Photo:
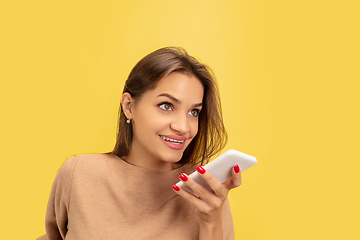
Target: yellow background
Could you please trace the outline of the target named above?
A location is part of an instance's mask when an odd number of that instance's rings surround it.
[[[44,217],[51,185],[57,170],[68,156],[81,153],[96,153],[110,151],[114,145],[118,107],[123,84],[131,69],[139,59],[154,50],[166,46],[180,46],[212,67],[219,81],[225,121],[230,137],[226,150],[234,148],[257,157],[259,163],[243,173],[243,185],[229,195],[233,212],[236,239],[359,239],[359,174],[360,168],[359,145],[359,79],[360,52],[359,45],[359,1],[273,0],[205,1],[190,0],[180,1],[111,1],[105,0],[21,1],[2,1],[0,8],[1,38],[0,52],[1,152],[1,208],[0,239],[33,239],[44,233]]]

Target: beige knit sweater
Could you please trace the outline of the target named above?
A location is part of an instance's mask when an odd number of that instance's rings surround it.
[[[94,239],[99,240],[123,239],[130,240],[144,239],[149,240],[153,239],[160,240],[190,240],[199,238],[199,221],[193,206],[175,193],[171,187],[179,180],[178,176],[184,172],[188,174],[195,170],[195,166],[188,164],[168,172],[157,171],[131,165],[114,155],[106,154],[85,154],[69,158],[60,169],[54,181],[47,209],[45,224],[46,228],[46,234],[38,239],[90,240]],[[224,239],[233,239],[233,227],[229,205],[226,201],[223,212]]]

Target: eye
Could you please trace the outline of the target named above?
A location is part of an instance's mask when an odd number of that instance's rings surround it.
[[[190,111],[189,114],[195,117],[199,117],[198,116],[200,112],[200,110],[196,109],[194,109]]]
[[[172,104],[170,103],[165,102],[167,103],[162,103],[158,105],[161,109],[168,111],[172,110]]]

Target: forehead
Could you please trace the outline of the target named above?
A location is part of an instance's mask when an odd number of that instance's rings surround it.
[[[166,93],[170,94],[181,101],[187,101],[193,103],[201,103],[203,98],[204,88],[202,84],[198,78],[191,74],[187,74],[179,72],[173,72],[168,75],[160,79],[155,88],[154,88],[145,95],[149,95],[156,98],[159,94]]]

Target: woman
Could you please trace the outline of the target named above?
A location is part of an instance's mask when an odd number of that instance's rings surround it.
[[[222,120],[221,107],[215,82],[209,69],[188,54],[183,49],[168,47],[151,53],[138,62],[131,72],[125,84],[120,106],[118,135],[114,151],[106,154],[84,154],[69,158],[60,169],[54,181],[46,214],[46,234],[39,239],[198,239],[205,240],[218,239],[233,239],[233,227],[227,195],[229,190],[241,185],[241,175],[238,166],[234,167],[232,177],[226,182],[222,184],[201,166],[220,151],[226,144],[227,136]],[[208,191],[187,176],[196,169],[214,190]],[[175,185],[179,178],[196,193],[196,196]]]

